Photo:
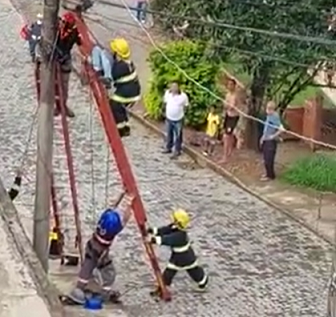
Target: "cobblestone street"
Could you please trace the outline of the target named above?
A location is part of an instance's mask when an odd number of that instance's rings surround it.
[[[130,225],[114,244],[113,252],[118,273],[117,284],[122,292],[127,292],[123,298],[125,315],[143,317],[223,316],[228,317],[323,317],[326,312],[326,291],[331,263],[329,245],[309,231],[223,179],[211,171],[197,167],[186,157],[175,163],[161,153],[162,141],[145,129],[133,122],[132,136],[125,142],[148,214],[150,224],[159,225],[169,221],[169,211],[175,207],[187,208],[192,216],[191,236],[196,251],[211,277],[209,291],[202,295],[193,293],[192,284],[184,274],[178,275],[173,288],[173,302],[167,304],[155,303],[148,295],[152,285],[151,273],[134,222]],[[1,46],[0,68],[2,73],[0,99],[0,172],[6,186],[10,187],[25,147],[36,103],[32,69],[26,47],[19,38],[20,18],[5,0],[0,0],[0,25],[3,30],[0,35],[1,43],[7,43]],[[80,207],[87,234],[98,212],[121,191],[118,174],[112,160],[107,178],[106,173],[107,146],[98,115],[92,110],[90,94],[74,80],[71,87],[69,104],[76,113],[76,118],[70,121],[72,146],[75,161]],[[71,212],[71,204],[65,155],[60,137],[60,121],[57,117],[55,137],[55,169],[57,192],[63,212]],[[24,222],[29,224],[32,216],[36,151],[36,143],[31,142],[27,158],[26,179],[16,205]],[[157,249],[162,267],[167,257],[167,250]],[[106,309],[106,316],[112,315]],[[33,142],[37,138],[34,131]]]

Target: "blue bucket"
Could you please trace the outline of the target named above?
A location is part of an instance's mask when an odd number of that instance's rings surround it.
[[[101,310],[103,307],[103,302],[102,298],[98,296],[93,296],[95,297],[88,298],[85,303],[84,306],[85,309],[90,310]]]

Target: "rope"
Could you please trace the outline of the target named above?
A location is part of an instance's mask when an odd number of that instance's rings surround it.
[[[23,152],[19,161],[20,161],[19,167],[19,171],[22,171],[24,168],[25,163],[27,159],[31,143],[35,125],[37,121],[38,110],[38,106],[36,106],[32,117],[33,117],[30,126],[27,139],[25,143],[25,147]]]
[[[189,74],[184,70],[176,63],[166,55],[143,25],[136,18],[132,13],[132,12],[125,0],[120,0],[129,14],[132,19],[138,24],[141,29],[145,34],[149,40],[152,46],[161,54],[164,59],[178,70],[182,74],[189,80],[199,87],[199,88],[208,93],[212,96],[217,100],[223,102],[224,105],[227,105],[227,103],[223,98],[201,84],[193,78],[189,76]],[[283,128],[282,131],[290,135],[305,141],[324,147],[331,149],[336,150],[336,146],[319,141],[309,137],[305,137],[299,134]],[[246,118],[265,125],[265,121],[250,115],[244,112],[238,108],[232,105],[228,105],[233,108],[242,116]],[[267,123],[268,126],[273,128],[278,129],[278,126],[272,125],[274,124]]]
[[[109,181],[110,163],[110,152],[108,146],[106,148],[107,152],[106,157],[106,167],[105,188],[105,206],[108,206],[108,202],[109,188]]]
[[[20,159],[19,170],[20,171],[22,171],[27,158],[31,143],[34,130],[34,127],[37,122],[37,118],[39,109],[39,104],[40,100],[38,95],[38,103],[35,108],[33,113],[32,120],[29,130],[27,140],[25,143],[25,147]],[[52,63],[55,55],[57,44],[57,39],[59,35],[59,30],[57,30],[54,41],[52,44],[51,49],[51,53],[48,59],[47,66],[49,68]],[[50,170],[49,173],[51,173]]]
[[[96,211],[96,203],[95,184],[95,176],[94,159],[94,155],[93,136],[93,115],[94,111],[92,94],[90,90],[89,92],[90,104],[90,116],[89,121],[90,141],[91,161],[91,199],[92,209]]]

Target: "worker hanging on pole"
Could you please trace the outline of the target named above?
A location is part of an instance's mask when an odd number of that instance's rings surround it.
[[[91,292],[87,288],[88,284],[91,279],[96,277],[101,287],[101,294],[103,301],[111,301],[115,303],[119,303],[120,293],[112,290],[116,275],[114,266],[111,258],[109,255],[109,251],[115,237],[124,229],[132,214],[131,205],[132,207],[133,197],[126,194],[124,208],[117,209],[117,207],[109,208],[104,211],[100,217],[97,223],[96,229],[92,236],[86,244],[84,259],[80,270],[75,288],[67,295],[60,298],[64,304],[83,305],[86,301],[87,293]]]
[[[130,128],[127,110],[127,108],[131,108],[136,102],[140,101],[141,97],[141,88],[134,64],[130,59],[131,53],[129,45],[125,39],[121,38],[116,38],[110,42],[110,47],[112,54],[113,60],[111,63],[111,68],[112,82],[109,82],[110,76],[109,72],[101,75],[108,90],[112,84],[114,89],[110,89],[109,94],[109,102],[111,111],[116,122],[119,133],[122,138],[130,135]],[[106,61],[109,59],[104,56],[102,60]]]
[[[64,104],[66,108],[66,113],[68,117],[74,117],[74,113],[67,105],[69,85],[70,78],[70,74],[72,70],[72,59],[71,52],[75,44],[79,45],[83,44],[76,25],[76,18],[74,14],[70,12],[66,12],[62,17],[59,22],[59,27],[57,35],[56,50],[55,48],[56,61],[60,63],[63,96],[64,100]],[[55,111],[55,116],[59,115],[61,110],[59,106],[56,106]]]
[[[192,279],[197,285],[196,290],[203,291],[205,290],[208,283],[208,276],[198,262],[197,258],[193,249],[186,230],[189,224],[190,220],[188,213],[185,210],[179,209],[172,213],[172,224],[158,228],[148,228],[147,233],[148,231],[147,242],[159,245],[167,246],[171,248],[171,255],[168,263],[163,273],[163,282],[169,287],[172,283],[173,279],[178,271],[186,271]],[[160,292],[159,288],[150,293],[153,296],[159,296]]]

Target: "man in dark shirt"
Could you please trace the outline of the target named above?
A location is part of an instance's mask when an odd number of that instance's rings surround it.
[[[70,12],[66,12],[61,18],[59,24],[59,28],[56,47],[56,60],[60,63],[62,76],[62,85],[64,100],[64,104],[66,107],[66,112],[68,117],[74,117],[73,111],[67,106],[68,92],[69,86],[70,74],[72,70],[72,62],[71,51],[75,44],[79,45],[83,44],[76,25],[76,18],[74,14]],[[56,107],[55,111],[55,115],[60,115],[60,108]]]

